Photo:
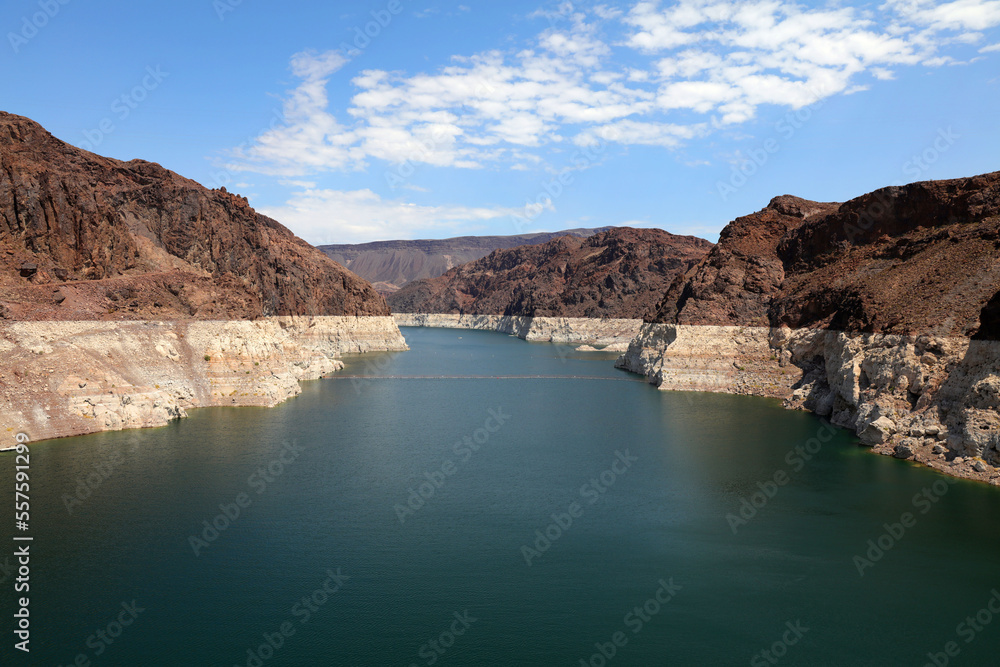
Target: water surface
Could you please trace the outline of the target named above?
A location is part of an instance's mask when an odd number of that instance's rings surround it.
[[[1000,621],[972,632],[958,625],[985,606],[1000,581],[1000,497],[996,489],[967,482],[946,483],[933,471],[870,454],[811,414],[785,411],[775,401],[723,395],[661,392],[613,367],[611,355],[589,355],[485,332],[404,328],[411,351],[349,358],[343,378],[305,383],[303,394],[275,408],[210,408],[161,429],[91,435],[32,445],[31,663],[12,652],[8,620],[2,652],[23,664],[70,665],[81,653],[94,665],[702,665],[771,664],[761,650],[782,665],[921,665],[952,640],[960,652],[951,664],[993,664],[1000,641]],[[856,559],[907,511],[914,521],[861,576]],[[107,644],[96,632],[117,632],[116,619],[135,600],[135,619]],[[12,500],[13,456],[4,454],[0,482]],[[732,521],[745,498],[762,505],[745,524]],[[11,576],[2,585],[3,617],[12,618]],[[239,501],[245,504],[233,521],[216,518]],[[12,501],[0,509],[0,522],[13,526]],[[209,542],[203,521],[226,527]],[[812,447],[809,460],[794,453],[796,447]]]

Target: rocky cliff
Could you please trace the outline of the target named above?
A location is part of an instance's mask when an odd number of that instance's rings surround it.
[[[536,233],[502,236],[469,236],[430,240],[404,240],[380,241],[361,244],[345,244],[318,246],[327,255],[359,276],[371,282],[382,293],[392,293],[411,281],[440,276],[450,269],[481,258],[498,249],[512,248],[516,246],[540,244],[561,236],[587,237],[599,232],[608,231],[609,227],[592,229],[573,229],[551,233]]]
[[[492,315],[412,314],[393,314],[394,321],[401,327],[411,326],[484,330],[508,334],[532,342],[546,342],[575,346],[578,351],[595,351],[622,352],[628,349],[629,343],[639,332],[643,324],[642,320],[634,319],[551,317],[532,317]]]
[[[195,320],[153,321],[52,321],[0,322],[0,356],[5,360],[0,370],[0,422],[10,433],[23,432],[36,440],[108,430],[159,426],[186,415],[188,409],[207,406],[273,406],[300,392],[299,380],[312,380],[342,368],[341,354],[405,349],[405,344],[390,316],[297,316],[221,321]]]
[[[393,311],[400,313],[436,313],[544,317],[638,319],[651,316],[664,291],[677,276],[681,275],[705,256],[712,244],[696,237],[678,236],[656,229],[615,228],[583,239],[565,236],[540,244],[495,251],[484,258],[451,270],[438,278],[413,282],[388,297]]]
[[[185,415],[188,408],[212,405],[273,405],[299,392],[298,380],[313,379],[343,367],[340,355],[359,352],[407,349],[383,299],[374,289],[273,220],[254,212],[245,199],[221,190],[209,190],[155,164],[139,160],[124,162],[98,156],[65,144],[28,119],[0,112],[0,333],[0,422],[7,431],[26,432],[32,440],[114,429],[155,426]]]
[[[124,162],[92,154],[59,141],[30,119],[0,112],[0,257],[0,315],[9,319],[241,319],[275,315],[389,315],[388,307],[372,287],[293,234],[279,223],[254,211],[244,198],[221,190],[209,190],[154,163],[138,160]]]
[[[997,341],[1000,295],[1000,172],[975,177],[885,188],[842,204],[812,202],[787,196],[774,199],[763,211],[731,222],[705,260],[671,285],[653,317],[619,360],[618,366],[644,374],[663,389],[691,389],[755,394],[783,398],[787,406],[809,409],[857,432],[862,441],[881,453],[918,460],[953,474],[1000,482],[1000,365],[1000,345]]]

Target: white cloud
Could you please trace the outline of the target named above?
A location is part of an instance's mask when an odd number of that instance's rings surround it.
[[[233,162],[226,167],[235,171],[246,170],[276,175],[292,176],[313,171],[348,166],[356,152],[352,147],[354,140],[351,132],[339,124],[327,108],[329,103],[326,88],[330,76],[349,61],[339,52],[316,53],[307,51],[295,55],[291,62],[292,73],[303,81],[290,93],[283,106],[284,123],[259,135],[250,147],[233,151]]]
[[[421,206],[401,200],[386,200],[370,190],[345,191],[313,188],[296,192],[283,206],[259,208],[260,212],[280,221],[298,235],[314,245],[341,243],[364,242],[380,239],[411,239],[433,234],[437,236],[466,234],[487,223],[522,211],[498,207],[432,206]]]
[[[291,177],[331,170],[364,169],[371,158],[398,165],[406,162],[470,169],[499,164],[515,169],[539,163],[552,147],[587,144],[613,129],[618,143],[674,147],[717,128],[748,122],[766,105],[798,109],[831,96],[860,92],[910,66],[936,67],[966,61],[957,51],[984,40],[984,31],[1000,26],[1000,0],[886,0],[881,6],[850,7],[833,0],[828,5],[806,6],[790,0],[641,0],[623,8],[600,5],[581,10],[567,1],[531,15],[548,22],[525,48],[454,56],[449,64],[432,72],[359,71],[350,82],[354,91],[345,109],[331,110],[327,93],[330,77],[347,62],[339,53],[300,52],[291,61],[292,72],[300,81],[285,100],[285,124],[260,135],[249,148],[236,152],[231,167]],[[978,49],[982,54],[1000,50],[995,44]]]
[[[995,27],[1000,24],[1000,0],[956,0],[952,2],[939,3],[932,0],[889,0],[887,5],[896,11],[906,21],[938,31],[955,30],[969,30],[976,31]]]
[[[706,131],[706,125],[691,126],[637,121],[625,119],[591,129],[581,133],[574,138],[576,145],[587,146],[598,144],[601,140],[628,145],[646,145],[668,147],[677,146],[682,140],[690,139]]]

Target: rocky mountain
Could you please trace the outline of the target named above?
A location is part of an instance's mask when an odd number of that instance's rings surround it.
[[[436,240],[405,240],[383,241],[360,244],[326,245],[318,247],[327,255],[361,277],[372,282],[378,291],[389,294],[411,281],[439,276],[452,268],[484,257],[496,249],[504,249],[524,245],[535,245],[566,235],[582,238],[610,229],[610,226],[592,229],[572,229],[559,232],[526,234],[505,236],[467,236]]]
[[[1000,296],[1000,171],[970,178],[925,182],[881,189],[841,204],[819,203],[788,196],[774,198],[764,210],[732,221],[703,262],[670,287],[653,321],[686,324],[785,326],[856,332],[996,337],[996,311]]]
[[[774,198],[765,209],[729,223],[705,259],[671,284],[650,323],[645,324],[617,365],[642,374],[663,389],[719,391],[781,398],[788,407],[809,409],[854,432],[878,453],[919,461],[949,474],[1000,483],[1000,171],[978,176],[883,188],[841,204],[813,202],[788,196]]]
[[[243,197],[221,190],[211,190],[149,161],[121,161],[99,156],[63,143],[28,118],[0,112],[0,305],[0,316],[16,320],[145,319],[237,319],[276,315],[387,315],[386,301],[368,284],[293,234],[278,222],[254,211]]]
[[[692,236],[679,236],[657,229],[623,228],[611,229],[586,238],[564,236],[536,245],[526,245],[495,251],[481,259],[450,270],[440,277],[412,282],[388,297],[393,311],[401,313],[441,313],[560,317],[613,318],[639,318],[652,315],[665,290],[674,280],[700,261],[713,246],[710,242]]]

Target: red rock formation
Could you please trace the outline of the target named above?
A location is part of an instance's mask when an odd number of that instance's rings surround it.
[[[604,227],[592,229],[573,229],[556,232],[545,232],[506,236],[468,236],[429,240],[403,240],[381,241],[359,244],[327,245],[317,247],[324,253],[356,274],[368,280],[381,292],[387,294],[394,292],[407,283],[415,280],[438,277],[452,268],[484,257],[494,250],[511,248],[522,245],[537,245],[565,235],[584,238],[611,228]]]
[[[1000,171],[975,177],[918,183],[882,189],[841,204],[823,204],[786,196],[775,198],[763,211],[730,222],[707,258],[668,290],[654,321],[695,324],[809,327],[861,332],[973,336],[997,308],[989,305],[1000,291]]]
[[[440,277],[410,283],[388,298],[394,312],[476,314],[565,317],[641,318],[652,314],[657,302],[670,282],[700,260],[713,244],[695,237],[674,235],[658,229],[615,228],[584,239],[568,236],[560,237],[542,244],[497,250],[482,259],[452,269]]]
[[[20,319],[75,319],[186,318],[209,319],[252,318],[268,315],[388,315],[385,301],[372,287],[293,234],[279,223],[252,210],[245,198],[220,190],[211,190],[153,163],[140,160],[124,162],[92,154],[59,141],[31,120],[0,111],[0,315]],[[37,265],[31,272],[21,269],[25,264]]]

